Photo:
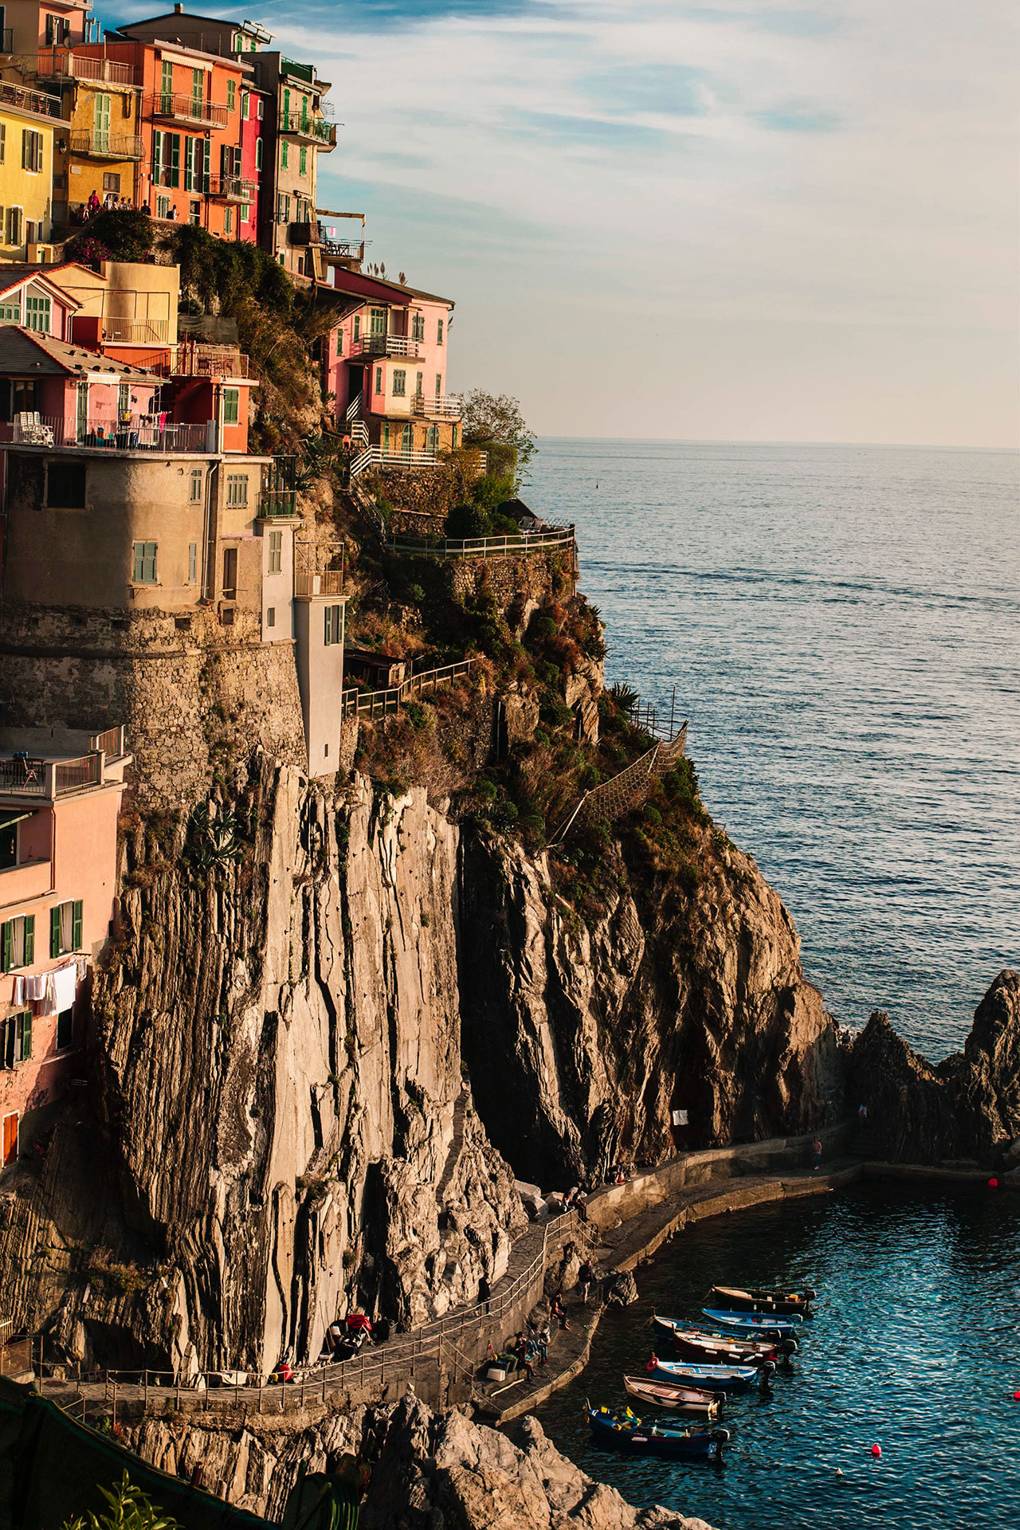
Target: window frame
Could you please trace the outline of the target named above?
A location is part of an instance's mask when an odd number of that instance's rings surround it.
[[[50,912],[50,957],[54,958],[75,953],[82,949],[83,933],[83,899],[71,899],[52,905]]]
[[[132,542],[132,584],[152,587],[158,585],[158,541],[141,540]],[[151,569],[152,578],[146,577],[147,572]]]
[[[233,387],[223,387],[221,396],[222,412],[222,424],[227,425],[240,425],[240,399],[241,389]]]
[[[226,478],[226,504],[228,508],[247,508],[249,504],[249,476],[245,473],[227,473]]]
[[[0,971],[4,974],[21,970],[33,963],[34,959],[35,929],[35,917],[32,913],[14,916],[0,923]],[[20,930],[20,953],[15,952],[15,936]],[[16,954],[20,955],[20,959],[16,959]]]
[[[267,563],[267,575],[281,574],[283,570],[283,532],[277,529],[269,532]]]
[[[391,375],[391,396],[395,398],[407,398],[407,370],[402,368],[395,368]]]
[[[15,1012],[0,1022],[0,1067],[4,1070],[12,1070],[20,1064],[31,1060],[33,1043],[32,1010],[28,1009]]]

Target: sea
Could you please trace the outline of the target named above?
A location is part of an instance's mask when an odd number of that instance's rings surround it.
[[[607,679],[632,684],[663,725],[685,719],[706,805],[780,892],[800,931],[804,966],[839,1023],[858,1028],[880,1007],[917,1049],[935,1061],[961,1048],[978,1002],[1000,968],[1020,965],[1020,460],[1017,453],[851,446],[748,445],[543,439],[522,497],[552,521],[576,523],[583,588],[608,625]],[[713,1220],[685,1231],[638,1272],[639,1304],[604,1317],[585,1373],[538,1411],[541,1422],[564,1453],[633,1502],[700,1515],[719,1530],[854,1530],[875,1524],[897,1530],[1001,1530],[1020,1513],[1020,1210],[1016,1196],[989,1188],[954,1193],[871,1184],[820,1199]],[[823,1296],[792,1373],[778,1380],[771,1399],[734,1399],[723,1423],[733,1431],[723,1467],[626,1459],[594,1447],[582,1416],[583,1402],[623,1404],[622,1373],[640,1371],[653,1343],[652,1312],[694,1316],[714,1283],[815,1284]]]
[[[633,685],[662,724],[689,720],[689,745],[707,806],[782,895],[802,938],[804,967],[839,1022],[857,1029],[878,1008],[933,1062],[960,1048],[982,995],[999,970],[1020,960],[1020,453],[896,447],[543,439],[522,496],[549,520],[576,524],[583,588],[607,624],[607,679]]]

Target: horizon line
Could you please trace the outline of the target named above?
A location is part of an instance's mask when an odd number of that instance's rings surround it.
[[[782,438],[680,437],[648,437],[625,435],[570,435],[535,431],[536,441],[555,440],[585,442],[626,442],[634,444],[667,445],[757,446],[864,447],[872,449],[969,452],[991,452],[1020,456],[1020,445],[966,445],[946,443],[906,442],[879,442],[859,440],[835,440]]]

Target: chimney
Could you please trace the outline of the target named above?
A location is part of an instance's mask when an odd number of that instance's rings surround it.
[[[174,7],[174,12],[177,14],[181,14],[184,10],[184,6],[181,0],[176,0]]]

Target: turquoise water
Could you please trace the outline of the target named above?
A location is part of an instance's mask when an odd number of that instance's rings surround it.
[[[716,445],[545,440],[524,498],[553,519],[577,522],[583,586],[609,625],[608,677],[632,682],[668,720],[674,684],[708,806],[781,892],[801,931],[806,968],[840,1022],[860,1026],[874,1007],[887,1008],[904,1035],[936,1059],[960,1047],[979,999],[999,969],[1020,963],[1020,463],[1017,454],[894,448]]]
[[[1020,1204],[1015,1196],[986,1192],[923,1198],[894,1189],[868,1187],[819,1200],[715,1219],[680,1235],[637,1275],[641,1301],[629,1310],[605,1314],[586,1373],[538,1412],[542,1424],[559,1447],[593,1476],[613,1484],[631,1501],[700,1515],[719,1530],[855,1530],[874,1525],[890,1530],[995,1530],[1016,1523],[1020,1501],[1020,1405],[1011,1395],[1020,1385]],[[772,1399],[734,1398],[723,1422],[734,1434],[724,1466],[625,1460],[592,1446],[581,1416],[582,1401],[621,1403],[623,1371],[640,1369],[649,1352],[651,1313],[694,1314],[711,1282],[813,1283],[824,1295],[791,1375],[778,1377]],[[883,1447],[880,1461],[869,1455],[874,1441]]]

